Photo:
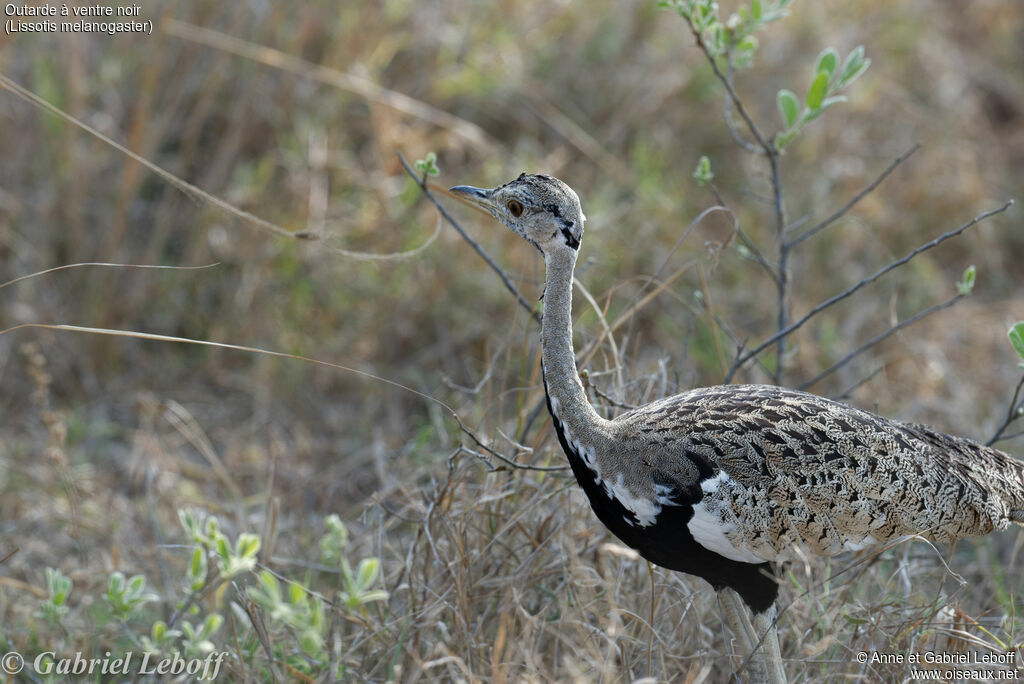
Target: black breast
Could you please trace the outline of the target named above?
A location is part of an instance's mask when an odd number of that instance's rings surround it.
[[[640,526],[635,514],[606,492],[597,482],[594,474],[566,438],[562,423],[551,409],[550,396],[548,406],[559,441],[578,482],[586,494],[597,517],[617,538],[635,550],[648,561],[665,568],[698,576],[706,580],[717,590],[729,587],[736,591],[753,611],[761,613],[773,605],[778,593],[778,586],[769,563],[753,564],[729,559],[702,546],[694,539],[687,526],[693,514],[693,505],[699,503],[702,493],[699,487],[677,490],[671,493],[676,505],[664,505],[652,525]]]

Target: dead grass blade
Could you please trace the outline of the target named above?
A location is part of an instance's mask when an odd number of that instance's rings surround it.
[[[21,329],[39,329],[107,336],[124,337],[147,340],[204,346],[260,354],[310,363],[351,373],[367,379],[374,380],[415,395],[444,409],[462,426],[462,422],[455,410],[443,401],[425,393],[392,380],[366,371],[336,363],[289,353],[242,345],[128,330],[107,329],[63,324],[24,323],[0,330],[0,335],[9,334]]]
[[[321,237],[308,231],[292,231],[237,207],[173,174],[124,146],[83,121],[66,112],[0,73],[0,86],[26,102],[46,111],[83,130],[137,162],[169,183],[180,191],[196,199],[207,202],[244,222],[281,237],[306,240],[317,240]],[[361,260],[393,260],[415,256],[432,244],[440,232],[441,224],[439,219],[433,235],[422,245],[406,252],[378,253],[359,252],[325,245],[324,249],[341,256]]]
[[[99,262],[80,262],[82,263],[67,264],[47,269],[18,277],[0,284],[0,289],[38,276],[69,269],[92,266],[103,267],[149,269],[188,270],[197,270],[211,268],[220,265],[219,262],[197,266],[179,266],[165,265],[131,264]]]
[[[310,78],[335,87],[355,93],[365,98],[447,129],[476,145],[489,148],[493,145],[488,135],[478,126],[447,112],[399,92],[385,88],[368,79],[310,62],[270,47],[262,46],[210,29],[172,19],[162,22],[164,32],[175,37],[198,43],[264,64],[291,73]]]

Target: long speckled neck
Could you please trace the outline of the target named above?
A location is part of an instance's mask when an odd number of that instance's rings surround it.
[[[564,249],[545,255],[546,279],[541,337],[544,378],[552,407],[558,418],[573,435],[582,436],[593,434],[605,421],[594,411],[587,398],[576,368],[572,339],[572,302],[573,274],[576,258],[576,250]]]

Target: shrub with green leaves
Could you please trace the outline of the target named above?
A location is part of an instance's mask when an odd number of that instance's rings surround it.
[[[842,68],[838,70],[839,60],[838,53],[831,47],[822,51],[816,60],[811,81],[802,106],[798,98],[791,90],[785,89],[778,90],[777,103],[785,128],[775,136],[775,146],[780,151],[800,133],[804,126],[820,116],[827,109],[835,104],[846,101],[846,97],[838,93],[848,86],[867,70],[872,60],[865,58],[863,46],[858,46],[849,53],[843,62]]]
[[[41,601],[36,616],[41,618],[54,625],[59,625],[69,611],[67,604],[73,585],[72,580],[55,568],[46,568],[47,598]]]
[[[251,533],[241,533],[232,546],[226,535],[221,531],[217,518],[213,516],[207,517],[204,524],[192,511],[180,511],[179,516],[181,523],[193,541],[212,554],[216,560],[219,572],[218,577],[225,580],[250,571],[255,567],[257,557],[261,544],[259,537]],[[192,568],[198,570],[202,562],[193,552]],[[190,581],[196,579],[190,571]]]
[[[1019,356],[1024,360],[1024,321],[1019,321],[1012,326],[1008,331],[1008,335],[1011,345]],[[1024,369],[1024,361],[1018,365]]]
[[[767,24],[787,16],[792,0],[752,0],[748,6],[741,6],[724,22],[720,19],[718,3],[713,0],[658,0],[658,7],[674,10],[687,20],[697,37],[705,46],[713,58],[727,57],[731,66],[739,68],[750,66],[759,42],[753,34]]]
[[[159,596],[152,592],[146,592],[146,578],[142,575],[135,575],[127,580],[122,572],[116,571],[109,577],[107,592],[104,597],[114,616],[123,620],[127,619],[131,613],[144,604],[159,600]]]
[[[349,615],[366,624],[369,605],[387,600],[389,593],[381,588],[381,563],[377,557],[351,559],[349,555],[350,533],[337,514],[326,517],[325,532],[318,541],[321,563],[319,570],[301,578],[287,577],[257,566],[261,540],[256,534],[241,532],[232,540],[223,530],[218,518],[187,509],[177,513],[185,536],[194,544],[185,557],[178,593],[164,596],[149,590],[146,576],[115,571],[107,578],[105,589],[88,615],[92,624],[81,625],[82,613],[76,613],[76,629],[102,630],[109,623],[120,636],[109,657],[122,657],[126,651],[141,650],[164,657],[203,658],[215,651],[239,652],[251,666],[271,673],[279,663],[304,676],[319,677],[341,656],[335,649],[347,638],[344,628]],[[55,634],[66,632],[73,581],[58,569],[46,569],[46,598],[40,602],[35,614],[48,628],[39,634],[40,643],[57,644]],[[222,631],[227,613],[235,615],[230,635]],[[346,667],[343,663],[333,675],[343,676]],[[329,641],[331,633],[342,636],[342,641]],[[274,659],[267,663],[268,648]]]

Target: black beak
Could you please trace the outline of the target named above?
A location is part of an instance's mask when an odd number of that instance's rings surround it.
[[[489,191],[485,189],[464,185],[451,187],[449,192],[464,196],[465,200],[471,198],[480,200],[488,198]]]

